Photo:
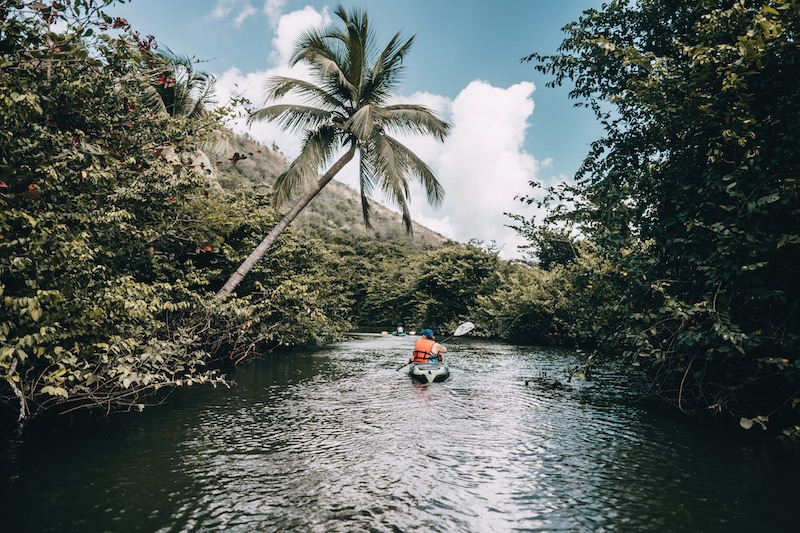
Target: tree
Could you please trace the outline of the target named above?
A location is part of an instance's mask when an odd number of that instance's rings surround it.
[[[371,30],[366,12],[353,9],[349,14],[340,5],[335,12],[343,24],[343,28],[332,26],[308,32],[299,40],[291,65],[303,63],[310,67],[317,84],[288,77],[275,77],[268,83],[268,98],[277,100],[292,93],[305,98],[310,105],[278,103],[263,108],[251,114],[250,121],[274,120],[289,131],[306,130],[300,154],[276,181],[274,201],[276,208],[287,201],[293,193],[304,186],[311,185],[216,294],[219,298],[228,296],[302,210],[358,152],[359,156],[362,211],[365,224],[369,227],[369,195],[377,187],[387,193],[401,211],[406,230],[412,232],[412,221],[408,210],[409,178],[416,178],[425,188],[428,201],[434,205],[441,203],[444,191],[430,168],[416,155],[390,134],[396,132],[427,134],[443,140],[450,126],[424,107],[412,104],[389,104],[403,68],[403,61],[413,42],[413,37],[403,41],[397,33],[382,50],[374,50],[376,38]],[[340,149],[346,150],[322,176],[312,183],[318,172]]]
[[[0,58],[4,66],[0,75],[0,290],[0,374],[0,401],[18,403],[20,421],[49,410],[68,411],[85,408],[140,410],[159,388],[217,380],[215,372],[206,366],[207,357],[187,316],[199,307],[208,278],[183,250],[203,247],[209,220],[203,213],[214,209],[215,198],[206,199],[206,179],[194,168],[164,158],[166,148],[181,151],[193,147],[192,132],[184,122],[146,112],[137,102],[148,75],[141,67],[151,45],[124,30],[128,24],[99,12],[104,3],[68,2],[48,4],[19,0],[5,3],[0,16]],[[110,26],[124,29],[116,38],[102,32]],[[58,20],[67,28],[57,33],[49,28]]]
[[[797,267],[800,262],[800,194],[797,177],[800,167],[800,122],[796,120],[800,50],[797,46],[800,4],[782,0],[680,2],[675,0],[610,1],[599,10],[588,10],[578,21],[567,26],[568,36],[555,56],[530,55],[540,71],[556,76],[551,85],[574,80],[573,97],[587,100],[605,126],[606,136],[595,143],[570,191],[575,207],[561,218],[578,224],[631,283],[627,289],[630,313],[622,335],[627,337],[627,355],[652,373],[654,391],[684,411],[728,413],[746,418],[782,412],[796,400],[800,371],[800,288]]]
[[[422,257],[419,277],[415,281],[414,292],[409,296],[415,307],[414,317],[420,325],[441,329],[455,328],[458,323],[468,320],[479,296],[490,294],[497,289],[499,262],[497,254],[490,251],[486,251],[473,244],[466,245],[451,244],[427,253]]]

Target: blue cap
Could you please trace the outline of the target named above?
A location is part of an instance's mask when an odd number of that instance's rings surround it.
[[[423,329],[420,333],[420,335],[428,337],[433,337],[434,335],[433,331],[430,329]]]

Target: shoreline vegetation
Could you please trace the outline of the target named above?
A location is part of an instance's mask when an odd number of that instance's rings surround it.
[[[542,221],[511,214],[508,222],[529,241],[528,260],[501,261],[495,243],[456,243],[415,224],[409,236],[400,215],[369,201],[371,229],[364,227],[361,194],[333,180],[226,299],[214,295],[280,217],[274,208],[275,182],[293,163],[278,151],[224,128],[239,102],[212,107],[213,81],[181,57],[161,52],[152,38],[143,38],[124,20],[103,14],[103,2],[67,1],[53,4],[13,0],[0,9],[0,309],[0,399],[24,422],[48,413],[140,411],[177,386],[227,386],[225,370],[272,350],[337,341],[359,324],[423,324],[444,332],[469,319],[476,324],[474,335],[524,343],[576,348],[572,379],[588,379],[592,371],[615,367],[648,383],[647,396],[681,412],[731,426],[800,441],[800,226],[798,93],[800,6],[784,0],[680,5],[667,1],[610,3],[566,27],[564,44],[557,55],[524,58],[556,84],[572,84],[572,98],[595,109],[607,132],[593,146],[574,182],[550,187],[535,183],[520,205],[540,203],[550,214]],[[64,32],[49,31],[56,21]]]

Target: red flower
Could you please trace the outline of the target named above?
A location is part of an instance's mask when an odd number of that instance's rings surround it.
[[[161,74],[158,78],[156,82],[157,85],[160,85],[164,87],[164,88],[168,88],[174,86],[175,82],[175,81],[172,77],[165,75]]]

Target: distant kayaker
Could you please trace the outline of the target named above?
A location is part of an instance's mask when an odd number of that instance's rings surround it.
[[[447,348],[435,342],[435,337],[433,331],[429,329],[423,329],[420,333],[420,337],[417,341],[411,358],[409,362],[424,362],[435,361],[442,362],[442,354],[447,353]]]
[[[396,333],[399,335],[404,333],[404,329],[402,325],[398,325],[397,328]]]

